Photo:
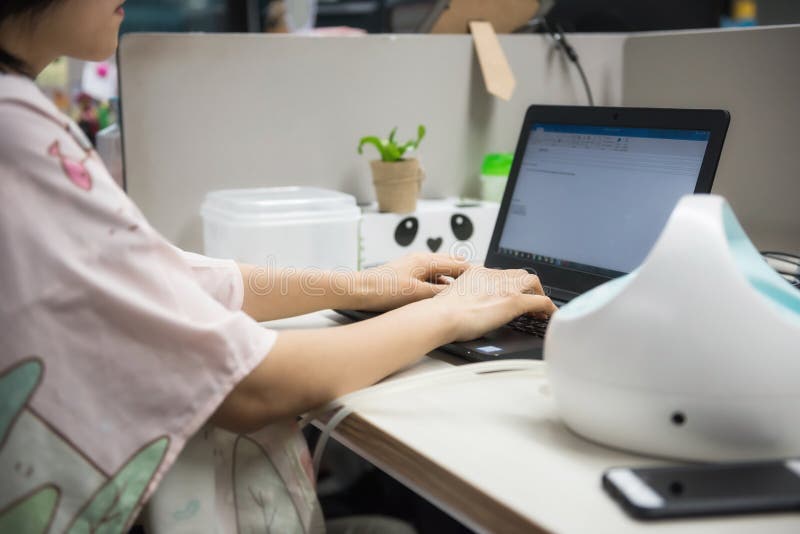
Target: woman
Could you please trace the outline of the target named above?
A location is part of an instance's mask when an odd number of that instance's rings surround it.
[[[153,521],[171,531],[270,529],[281,532],[319,529],[321,520],[309,479],[303,472],[308,457],[289,420],[340,395],[376,382],[444,343],[475,338],[523,313],[551,313],[554,309],[536,277],[522,271],[492,271],[441,255],[416,255],[364,273],[329,273],[310,277],[206,258],[176,250],[157,233],[111,178],[79,129],[39,92],[32,80],[51,60],[62,55],[97,61],[113,54],[124,13],[118,0],[3,0],[0,4],[0,324],[0,532],[32,529],[125,531],[160,483],[164,498],[154,500]],[[272,332],[256,322],[336,307],[392,311],[370,321],[328,329]]]

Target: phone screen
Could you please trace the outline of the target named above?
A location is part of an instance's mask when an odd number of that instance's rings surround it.
[[[691,515],[706,515],[792,509],[800,509],[800,460],[765,462],[716,464],[631,469],[627,468],[614,468],[604,473],[603,485],[629,512],[638,517],[667,517]]]

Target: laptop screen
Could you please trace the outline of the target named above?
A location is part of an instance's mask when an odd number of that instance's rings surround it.
[[[525,148],[520,168],[499,242],[499,253],[572,270],[614,277],[632,271],[642,262],[656,241],[680,197],[694,192],[710,135],[710,131],[573,125],[534,123]]]

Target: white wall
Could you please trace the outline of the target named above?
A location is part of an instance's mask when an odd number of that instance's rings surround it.
[[[422,144],[421,157],[428,176],[423,188],[424,196],[477,195],[480,162],[487,151],[513,151],[527,105],[535,103],[586,104],[586,98],[579,77],[543,36],[500,36],[518,82],[512,101],[501,101],[486,94],[469,36],[395,35],[346,38],[217,34],[127,34],[122,41],[120,55],[127,189],[153,225],[178,245],[191,250],[201,250],[200,204],[206,191],[223,188],[297,184],[330,187],[355,194],[362,203],[373,199],[367,160],[375,155],[356,155],[357,139],[366,134],[386,135],[397,124],[401,138],[412,135],[420,122],[428,126],[428,136]],[[598,105],[618,105],[621,101],[622,35],[581,35],[570,38],[582,59]]]

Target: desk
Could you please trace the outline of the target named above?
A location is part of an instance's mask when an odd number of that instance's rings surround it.
[[[714,519],[699,519],[644,523],[629,518],[602,490],[599,479],[606,467],[655,464],[659,461],[603,447],[585,440],[570,432],[558,419],[546,383],[532,374],[496,374],[476,376],[476,381],[465,381],[383,396],[346,418],[333,433],[333,437],[472,529],[484,532],[585,532],[705,533],[800,532],[800,514],[775,514]],[[266,324],[275,329],[331,327],[344,321],[332,312],[327,311]],[[391,378],[426,372],[459,362],[450,356],[435,352]]]

